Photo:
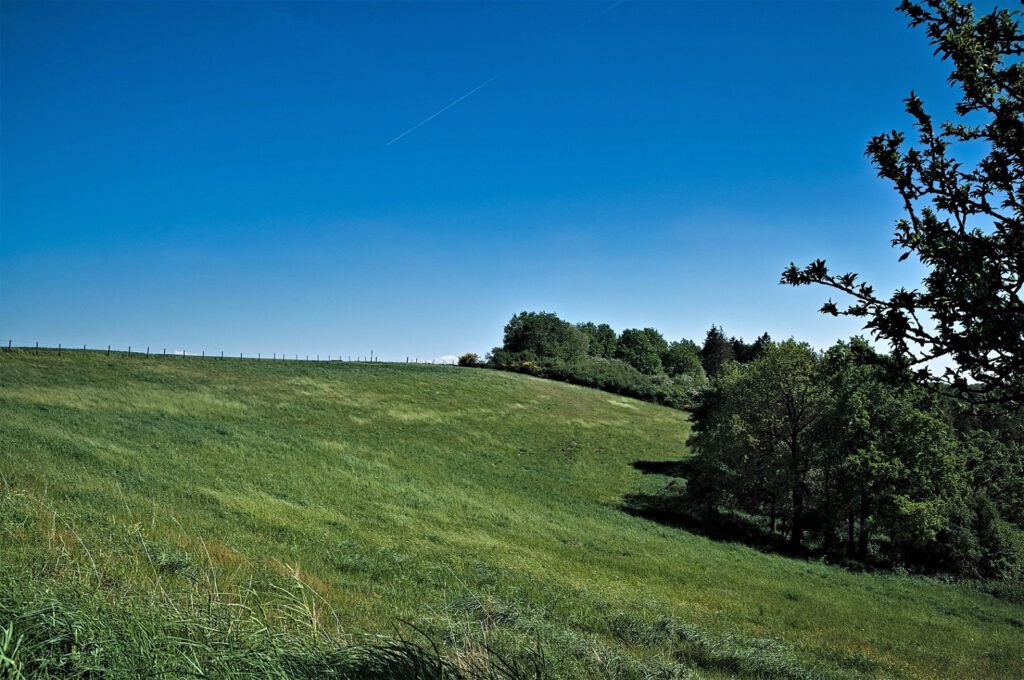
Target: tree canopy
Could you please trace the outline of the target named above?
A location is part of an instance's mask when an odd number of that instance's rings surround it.
[[[615,331],[607,323],[597,324],[590,322],[584,322],[576,325],[587,338],[588,343],[587,352],[590,356],[606,358],[614,358],[618,337]]]
[[[1024,402],[1024,155],[1024,39],[1016,11],[996,10],[977,19],[972,6],[952,0],[929,0],[920,3],[904,0],[899,8],[914,27],[923,26],[938,56],[953,66],[948,82],[961,90],[954,120],[937,123],[913,91],[904,102],[916,129],[916,144],[896,129],[873,137],[865,150],[881,177],[889,181],[901,198],[905,215],[896,224],[893,245],[903,250],[901,262],[914,254],[928,270],[920,289],[901,288],[886,299],[855,273],[834,274],[822,259],[801,268],[791,264],[782,275],[782,282],[793,285],[821,284],[851,296],[853,301],[843,307],[829,299],[820,310],[825,313],[865,318],[865,329],[889,344],[896,359],[922,383],[946,382],[959,394],[976,401]]]
[[[551,357],[564,360],[572,360],[585,355],[587,346],[586,337],[576,326],[560,319],[556,314],[547,312],[523,312],[513,316],[504,329],[504,349],[509,352],[521,353],[527,352],[539,357]]]
[[[615,356],[635,368],[642,373],[650,375],[663,372],[662,356],[668,351],[668,344],[660,332],[652,328],[626,329],[619,336]]]
[[[725,517],[758,518],[768,536],[783,536],[791,551],[815,550],[832,556],[976,576],[1019,578],[1024,572],[1024,519],[1019,506],[1024,493],[1024,419],[1004,412],[965,406],[955,409],[949,400],[912,384],[893,380],[891,371],[865,340],[857,338],[819,353],[793,340],[767,346],[761,356],[749,364],[729,363],[714,380],[694,412],[694,473],[685,486],[686,496],[702,524],[711,525]]]
[[[702,380],[705,374],[700,358],[700,349],[692,340],[685,339],[670,343],[667,350],[662,358],[662,363],[666,372],[673,377],[685,375],[699,376]]]

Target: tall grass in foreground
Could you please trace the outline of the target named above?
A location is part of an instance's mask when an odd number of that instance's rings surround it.
[[[302,580],[300,570],[290,566],[287,578],[251,580],[241,588],[221,588],[217,568],[202,540],[176,550],[150,542],[141,524],[127,525],[110,537],[114,543],[95,550],[70,522],[50,505],[12,488],[0,476],[0,535],[22,549],[19,566],[0,575],[0,678],[102,678],[132,677],[291,678],[479,680],[523,680],[550,677],[541,641],[552,633],[527,623],[537,636],[536,646],[514,649],[514,657],[501,654],[486,643],[489,627],[516,622],[520,614],[475,597],[454,606],[479,620],[481,637],[453,626],[441,642],[411,623],[397,622],[392,636],[347,633],[330,603]],[[739,636],[714,637],[691,625],[665,617],[650,625],[622,612],[607,623],[614,638],[639,648],[673,644],[675,663],[655,665],[632,664],[597,643],[579,650],[593,657],[595,677],[673,678],[719,676],[799,680],[840,676],[804,665],[785,644]]]
[[[166,552],[148,541],[140,525],[126,527],[119,541],[119,567],[108,572],[106,560],[97,561],[88,544],[59,513],[0,482],[0,537],[16,540],[42,527],[23,567],[0,574],[0,678],[185,677],[247,678],[346,678],[359,679],[514,680],[543,677],[543,657],[538,654],[526,664],[510,662],[483,645],[443,651],[414,625],[398,625],[392,637],[345,633],[330,603],[302,581],[297,570],[285,582],[251,582],[239,589],[223,590],[208,552],[198,560],[188,551]]]

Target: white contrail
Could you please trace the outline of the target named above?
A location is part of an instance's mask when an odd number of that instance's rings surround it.
[[[581,27],[593,21],[601,18],[613,10],[624,2],[626,0],[617,0],[607,7],[601,12],[591,19],[583,22],[580,27]]]
[[[391,140],[385,146],[390,146],[415,130],[443,113],[463,100],[467,98],[495,80],[503,74],[500,73],[493,76],[452,101],[448,104]]]
[[[432,120],[462,101],[474,94],[494,81],[509,70],[509,67],[491,77],[455,99],[434,113],[422,120],[399,135],[387,142],[386,147],[390,146],[425,124]],[[592,22],[601,18],[624,2],[626,0],[616,0],[599,13],[583,21],[572,30],[574,32]]]

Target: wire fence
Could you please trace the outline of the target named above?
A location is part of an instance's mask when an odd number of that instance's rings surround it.
[[[37,341],[30,344],[16,344],[10,338],[3,351],[7,352],[20,351],[35,353],[56,353],[57,357],[69,352],[92,352],[112,356],[156,358],[171,358],[175,357],[225,360],[230,359],[244,360],[306,362],[326,364],[347,363],[373,363],[435,365],[457,365],[457,360],[453,358],[431,359],[427,360],[412,356],[406,356],[403,360],[383,359],[372,351],[366,355],[337,355],[269,353],[257,352],[255,356],[243,352],[233,353],[222,350],[209,352],[202,348],[198,352],[181,349],[154,348],[150,346],[142,347],[125,346],[117,347],[111,345],[90,347],[86,344],[78,345],[42,345]]]

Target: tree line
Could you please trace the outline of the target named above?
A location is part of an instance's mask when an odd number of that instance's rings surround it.
[[[550,312],[533,312],[525,311],[514,315],[505,327],[502,347],[495,347],[482,363],[473,353],[460,357],[461,365],[485,365],[492,368],[526,373],[595,388],[679,408],[692,407],[700,390],[731,361],[746,363],[757,357],[770,342],[767,332],[752,343],[726,335],[721,327],[713,326],[707,333],[702,346],[686,338],[670,342],[655,328],[629,328],[617,333],[609,324],[591,322],[571,323]]]
[[[705,527],[742,523],[792,552],[983,578],[1019,579],[1024,576],[1024,415],[1017,409],[965,402],[939,383],[920,385],[898,359],[879,352],[861,337],[819,351],[797,340],[773,341],[766,332],[751,343],[726,334],[720,326],[711,326],[700,345],[686,338],[669,342],[654,328],[615,330],[605,323],[570,323],[549,312],[515,313],[504,329],[503,346],[494,348],[482,365],[474,356],[461,362],[557,379],[693,411],[692,457],[686,463],[686,480],[672,484],[661,500]]]
[[[826,301],[821,312],[864,319],[864,329],[890,348],[884,355],[858,337],[819,352],[795,339],[775,343],[766,334],[750,344],[711,327],[702,346],[684,339],[670,343],[653,328],[614,330],[605,324],[570,324],[549,313],[517,313],[505,328],[504,344],[488,357],[489,366],[555,378],[693,410],[692,456],[683,485],[673,485],[663,501],[696,518],[695,525],[742,524],[784,541],[792,551],[978,577],[1024,579],[1024,61],[1024,38],[1017,11],[996,9],[980,17],[958,0],[904,0],[899,7],[913,26],[923,26],[937,55],[953,66],[948,81],[962,92],[954,120],[936,123],[914,92],[905,101],[916,135],[893,131],[872,138],[865,154],[899,195],[906,215],[896,223],[893,244],[902,250],[900,262],[914,255],[927,272],[919,287],[882,296],[853,272],[835,275],[821,259],[801,268],[791,264],[782,274],[783,284],[825,286],[847,295],[848,304]],[[952,155],[969,143],[974,150],[965,162]]]
[[[910,382],[898,360],[877,353],[864,339],[855,338],[819,352],[796,340],[766,344],[757,358],[745,365],[729,361],[703,392],[693,416],[691,473],[677,500],[701,522],[751,521],[767,535],[784,539],[791,550],[977,577],[1018,579],[1024,576],[1024,418],[1018,410],[971,404]]]

